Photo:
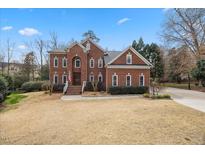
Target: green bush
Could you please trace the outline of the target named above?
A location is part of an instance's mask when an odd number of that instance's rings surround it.
[[[111,95],[124,94],[143,94],[148,92],[148,87],[144,86],[140,86],[138,87],[110,87],[109,89],[109,93],[113,94]]]
[[[24,82],[26,83],[22,84],[21,89],[26,92],[39,91],[41,91],[42,84],[46,81],[31,81],[29,82]]]
[[[53,92],[63,92],[63,87],[64,89],[65,84],[54,84],[53,87]]]
[[[0,76],[0,103],[4,101],[3,100],[5,99],[7,93],[8,83],[4,77],[2,76]]]
[[[171,96],[167,94],[163,94],[165,95],[154,95],[150,96],[150,98],[155,99],[171,99]]]
[[[94,91],[94,88],[91,82],[86,82],[86,87],[85,85],[84,91]]]
[[[105,87],[103,83],[104,82],[98,82],[97,85],[97,91],[105,91]]]

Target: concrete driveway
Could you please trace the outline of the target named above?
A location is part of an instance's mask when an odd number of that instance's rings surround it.
[[[205,112],[205,94],[204,92],[200,92],[191,90],[187,90],[175,88],[165,87],[167,88],[163,88],[160,92],[160,93],[169,94],[171,95],[172,99],[178,103],[182,104],[189,107],[196,109],[200,111]]]

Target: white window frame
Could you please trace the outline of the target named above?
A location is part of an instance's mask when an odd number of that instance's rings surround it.
[[[94,68],[95,64],[94,58],[92,57],[89,62],[89,64],[90,68]],[[93,61],[93,66],[91,66],[92,63],[91,62]]]
[[[115,72],[112,76],[112,85],[113,87],[117,87],[118,85],[118,76]],[[114,78],[116,75],[116,85],[114,85]]]
[[[145,85],[145,78],[143,73],[142,72],[139,76],[139,86],[143,86]],[[141,77],[143,77],[143,84],[141,85]]]
[[[132,64],[132,54],[130,53],[129,52],[126,56],[126,64]],[[128,62],[128,60],[130,57],[130,62]]]
[[[128,87],[132,86],[132,77],[129,72],[126,76],[126,86]],[[128,85],[127,79],[128,75],[130,78],[130,85]]]
[[[66,83],[68,79],[67,80],[67,76],[68,75],[64,74],[62,76],[62,84],[65,84]],[[64,77],[66,77],[66,82],[64,82]]]
[[[100,76],[101,78],[101,82],[103,82],[103,76],[101,72],[98,74],[98,82],[100,82],[99,79]]]
[[[76,59],[75,60],[75,68],[80,68],[81,66],[81,62],[79,58],[78,58]],[[79,61],[79,66],[76,65],[76,62]]]
[[[67,59],[68,58],[64,57],[62,59],[62,67],[65,68],[67,67]],[[64,65],[64,61],[66,61],[66,65]]]
[[[53,64],[56,69],[58,66],[58,57],[56,55],[54,58],[54,64]],[[55,62],[57,59],[57,65],[56,67]]]
[[[58,74],[56,72],[53,76],[53,84],[57,84],[59,83]],[[57,77],[57,83],[55,81],[55,77]]]
[[[103,59],[101,58],[99,59],[98,60],[98,68],[103,68]],[[100,65],[101,63],[101,67]]]
[[[89,80],[90,82],[94,82],[95,81],[94,76],[95,75],[91,72],[89,76]],[[90,79],[93,78],[93,81]]]

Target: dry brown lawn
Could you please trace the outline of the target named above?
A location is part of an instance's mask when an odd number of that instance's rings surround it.
[[[49,96],[41,92],[34,93],[29,93],[27,98],[20,103],[7,110],[0,112],[0,144],[205,144],[205,113],[200,112],[190,108],[177,104],[171,100],[152,100],[140,98],[120,99],[113,100],[81,101],[64,101],[60,100],[60,94],[56,94]]]

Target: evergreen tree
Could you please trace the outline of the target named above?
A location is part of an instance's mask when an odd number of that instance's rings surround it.
[[[134,42],[133,40],[132,47],[142,55],[144,56],[144,51],[143,53],[145,45],[143,40],[141,36],[140,38],[137,43],[135,39]]]
[[[95,31],[89,30],[87,32],[83,33],[83,36],[85,39],[88,38],[96,42],[99,42],[100,40],[96,35],[94,32]]]

